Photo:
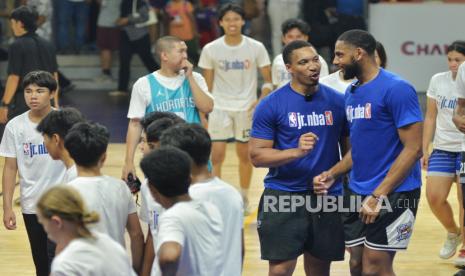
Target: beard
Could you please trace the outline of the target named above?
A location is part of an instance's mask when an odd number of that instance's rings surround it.
[[[358,63],[356,62],[354,58],[352,58],[352,63],[349,65],[344,66],[343,77],[345,80],[350,80],[356,77],[360,72],[360,67]]]

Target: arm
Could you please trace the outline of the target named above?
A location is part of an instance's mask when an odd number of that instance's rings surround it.
[[[6,157],[4,166],[3,171],[2,185],[3,199],[3,222],[6,229],[11,230],[16,229],[16,219],[12,204],[13,202],[13,196],[15,188],[16,176],[18,168],[17,167],[17,158]]]
[[[458,98],[458,101],[455,109],[454,110],[453,121],[457,128],[457,129],[463,133],[465,133],[465,98]]]
[[[182,62],[184,63],[182,67],[185,68],[186,76],[188,80],[191,89],[195,104],[198,110],[203,113],[210,113],[213,109],[213,100],[211,96],[207,91],[203,91],[195,79],[193,75],[193,66],[187,59]]]
[[[295,160],[304,156],[310,152],[313,148],[319,138],[314,134],[310,132],[302,135],[299,139],[298,147],[290,149],[283,150],[273,149],[273,140],[268,140],[256,138],[251,138],[249,142],[249,152],[252,163],[255,167],[276,167],[284,165]]]
[[[57,83],[57,90],[55,91],[54,100],[54,106],[55,108],[59,108],[59,79],[58,72],[54,72],[54,74],[53,74],[55,79]]]
[[[159,252],[159,265],[163,276],[172,276],[176,275],[182,250],[182,246],[176,242],[166,242],[161,245]]]
[[[140,139],[142,131],[142,127],[140,123],[140,119],[134,119],[130,119],[128,127],[127,135],[126,140],[126,150],[125,163],[123,168],[123,172],[122,179],[127,180],[128,173],[132,173],[135,176],[134,158],[136,149]]]
[[[262,76],[264,83],[264,84],[261,89],[261,91],[260,100],[267,96],[273,89],[271,73],[271,66],[269,65],[265,66],[260,68],[260,72]]]
[[[208,86],[209,91],[212,91],[213,87],[214,71],[213,69],[203,69],[203,74],[202,74],[205,79],[205,80],[207,84],[207,88]]]
[[[437,108],[435,99],[428,97],[427,98],[426,114],[425,116],[423,132],[422,147],[423,156],[422,161],[422,167],[426,170],[428,166],[429,154],[429,147],[434,135],[436,127]]]
[[[7,76],[5,91],[3,96],[2,101],[7,104],[11,103],[12,100],[15,94],[19,84],[20,76],[18,75],[11,75],[13,74]],[[8,109],[5,107],[1,108],[0,109],[0,123],[6,123],[8,119],[7,117],[8,115]]]
[[[153,244],[153,238],[150,230],[149,228],[145,246],[141,274],[139,275],[144,276],[150,276],[152,268],[153,263],[155,258],[155,254]]]
[[[407,175],[414,164],[422,155],[422,144],[421,140],[422,136],[422,122],[417,122],[398,129],[398,132],[401,142],[405,146],[392,165],[386,176],[383,180],[373,192],[371,196],[366,197],[360,211],[360,216],[363,222],[367,224],[374,222],[379,213],[379,199],[385,197],[391,192],[392,192]]]
[[[133,214],[129,214],[127,223],[126,227],[131,241],[131,248],[132,262],[134,270],[139,273],[141,270],[142,262],[144,247],[144,238],[142,230],[140,224],[139,219],[136,213],[131,213]]]

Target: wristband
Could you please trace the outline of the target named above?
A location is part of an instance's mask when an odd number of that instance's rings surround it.
[[[267,83],[263,83],[263,85],[261,87],[262,90],[265,89],[273,90],[274,88],[273,84],[269,82],[265,82]]]

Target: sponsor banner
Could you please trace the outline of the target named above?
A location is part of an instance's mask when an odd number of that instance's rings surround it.
[[[369,9],[369,19],[368,23],[369,29],[376,39],[383,43],[387,53],[388,59],[387,69],[398,74],[413,84],[419,93],[427,90],[430,78],[436,73],[448,70],[446,50],[447,46],[455,40],[463,39],[463,17],[465,10],[465,4],[441,3],[415,3],[395,4],[385,3],[383,4],[370,4]]]

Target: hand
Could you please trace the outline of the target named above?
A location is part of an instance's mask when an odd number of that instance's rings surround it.
[[[428,168],[429,160],[430,156],[428,152],[424,152],[423,155],[423,157],[421,159],[421,165],[423,170],[427,170]]]
[[[128,25],[129,21],[130,20],[126,17],[122,17],[124,18],[118,18],[116,21],[116,25],[119,26],[123,26]]]
[[[314,147],[318,140],[318,136],[311,132],[309,132],[300,136],[298,145],[298,149],[299,149],[301,153],[299,157],[302,157],[309,153]]]
[[[181,65],[181,69],[184,70],[185,76],[188,77],[192,76],[193,71],[193,67],[192,63],[191,63],[186,59],[182,61]]]
[[[125,165],[123,167],[122,173],[122,177],[121,177],[126,183],[128,180],[128,175],[131,174],[135,177],[133,178],[137,177],[136,175],[136,171],[133,163],[127,164],[126,162]]]
[[[328,191],[330,187],[334,184],[335,180],[333,175],[327,171],[323,171],[320,175],[314,177],[313,180],[313,189],[315,194],[322,195],[327,194]]]
[[[0,107],[0,123],[5,124],[7,123],[8,119],[8,108],[6,107]]]
[[[7,230],[15,230],[16,228],[16,218],[15,214],[13,210],[4,210],[3,217],[3,221],[4,225]]]
[[[465,133],[465,116],[455,115],[454,115],[452,120],[457,128],[460,132]]]
[[[365,199],[362,204],[362,206],[359,212],[359,216],[361,219],[363,223],[368,224],[374,223],[379,214],[380,210],[380,202],[374,197],[370,195],[365,198]]]

